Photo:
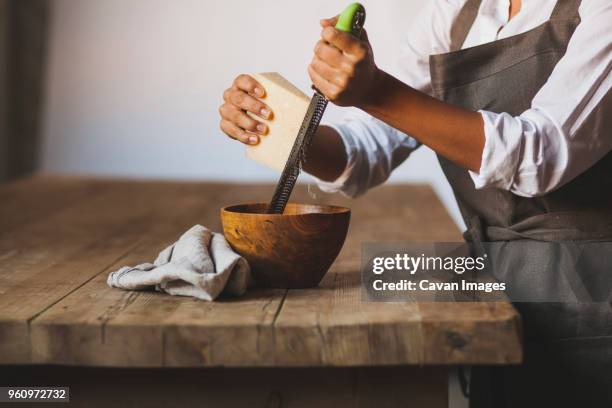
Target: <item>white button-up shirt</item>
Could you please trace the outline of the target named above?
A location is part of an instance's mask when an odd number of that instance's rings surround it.
[[[530,108],[517,117],[503,112],[480,111],[484,122],[485,142],[480,171],[469,173],[477,189],[493,187],[511,191],[517,195],[529,197],[547,193],[570,181],[586,170],[612,150],[612,102],[610,98],[612,55],[612,0],[583,0],[579,9],[581,21],[571,39],[566,52],[545,84],[534,97]],[[348,157],[348,164],[342,175],[333,182],[317,181],[322,190],[330,192],[340,191],[348,196],[357,196],[386,180],[395,167],[402,163],[419,144],[415,139],[360,111],[348,115],[342,123],[330,125],[342,136]],[[416,89],[431,94],[429,55],[450,52],[450,28],[466,0],[434,0],[428,2],[407,34],[399,61],[403,74],[399,79]],[[508,22],[510,0],[483,0],[476,18],[463,46],[467,48],[519,34],[534,28],[548,20],[557,0],[523,0],[521,11]]]

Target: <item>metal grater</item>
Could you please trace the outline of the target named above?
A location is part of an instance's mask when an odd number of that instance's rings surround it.
[[[314,134],[318,127],[328,102],[326,98],[317,91],[315,93],[311,99],[309,106],[285,166],[278,183],[268,210],[268,214],[282,214],[296,182],[304,162],[306,152]]]
[[[306,152],[319,125],[327,105],[328,101],[318,90],[314,89],[315,90],[293,146],[276,188],[268,209],[267,213],[272,214],[282,214],[285,208],[301,170],[305,159]],[[353,3],[345,9],[339,18],[336,28],[346,32],[350,32],[359,38],[365,19],[365,9],[358,3]]]

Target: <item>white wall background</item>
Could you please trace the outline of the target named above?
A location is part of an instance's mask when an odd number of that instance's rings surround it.
[[[245,159],[242,146],[222,136],[218,126],[218,109],[222,92],[236,75],[243,72],[278,71],[306,92],[310,89],[306,68],[319,33],[318,19],[336,14],[347,5],[348,0],[262,0],[258,1],[238,0],[54,0],[47,86],[47,107],[44,126],[43,169],[54,172],[154,178],[276,181],[277,174]],[[402,36],[424,2],[416,0],[364,0],[368,15],[366,24],[378,65],[392,72],[397,71],[396,58]],[[459,225],[463,225],[450,190],[431,151],[422,147],[392,175],[391,182],[427,182],[432,184]],[[323,121],[340,120],[344,111],[330,105]]]

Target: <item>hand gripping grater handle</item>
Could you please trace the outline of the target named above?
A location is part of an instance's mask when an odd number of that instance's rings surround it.
[[[286,163],[267,211],[270,214],[282,214],[289,199],[300,172],[305,159],[306,152],[318,127],[328,103],[328,101],[319,91],[315,89],[305,116],[293,145],[292,149]],[[357,37],[361,36],[361,32],[365,19],[365,9],[360,3],[353,3],[344,10],[339,17],[335,28],[345,32],[349,32]]]

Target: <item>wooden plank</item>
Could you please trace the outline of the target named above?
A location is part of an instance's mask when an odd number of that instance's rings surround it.
[[[475,303],[415,302],[393,303],[367,302],[361,300],[358,275],[348,272],[338,272],[328,276],[319,289],[304,291],[289,291],[280,314],[275,323],[275,363],[279,365],[300,366],[321,365],[344,366],[414,364],[505,364],[518,363],[522,360],[520,319],[513,307],[508,303]]]
[[[241,366],[260,366],[273,365],[273,343],[271,327],[285,294],[285,290],[252,290],[246,297],[211,304],[184,298],[175,298],[153,293],[136,293],[122,292],[107,287],[105,282],[107,272],[125,264],[135,264],[152,259],[163,246],[164,238],[157,243],[150,242],[138,248],[106,271],[47,311],[32,323],[32,341],[35,360],[39,362],[124,366],[160,366],[214,366],[218,365]],[[245,185],[210,185],[206,188],[207,205],[205,214],[201,218],[202,224],[220,231],[218,212],[222,206],[247,201],[267,201],[273,192],[273,186]],[[311,200],[304,185],[296,189],[296,200]],[[87,299],[96,296],[96,305],[88,304]],[[125,347],[127,343],[139,345],[136,347]],[[68,349],[64,344],[72,344]]]
[[[17,319],[1,313],[0,350],[15,347],[10,338],[24,339],[29,334],[32,353],[25,356],[39,363],[70,364],[131,367],[254,366],[339,366],[415,364],[517,363],[521,358],[518,316],[510,304],[378,303],[361,301],[359,277],[360,243],[367,241],[457,241],[461,236],[431,189],[424,186],[395,186],[375,189],[370,196],[356,201],[325,195],[316,198],[318,202],[344,204],[353,208],[353,220],[345,248],[319,288],[307,290],[251,290],[246,297],[209,303],[150,292],[129,292],[108,288],[105,283],[108,272],[121,266],[149,261],[166,245],[192,224],[199,223],[220,230],[218,209],[223,205],[268,199],[274,186],[256,185],[145,183],[130,182],[111,186],[109,190],[73,207],[15,231],[16,242],[0,239],[0,249],[18,248],[31,256],[27,262],[22,255],[8,255],[10,262],[21,263],[21,273],[11,278],[16,291],[12,301],[0,301]],[[37,282],[43,282],[37,292],[44,301],[21,310],[16,295],[26,296],[35,290]],[[123,222],[107,214],[119,197],[132,205],[129,210],[121,209]],[[298,186],[295,201],[313,201],[303,186]],[[62,244],[53,243],[53,228],[61,230]],[[97,231],[88,245],[82,241],[86,230]],[[95,268],[88,269],[84,280],[79,277],[93,258],[98,260]],[[53,283],[75,280],[54,293]],[[120,254],[115,248],[124,248],[128,239],[137,244]],[[50,270],[40,267],[51,259]],[[0,269],[0,281],[8,272]]]
[[[202,365],[260,365],[267,357],[263,348],[271,343],[265,328],[270,327],[285,294],[284,290],[255,290],[243,298],[216,303],[207,303],[193,299],[176,297],[149,292],[128,292],[110,288],[106,284],[107,273],[124,265],[132,265],[152,260],[163,247],[176,238],[190,225],[172,224],[173,228],[156,228],[142,243],[123,258],[75,292],[63,299],[32,322],[31,331],[33,358],[35,362],[121,366]],[[209,185],[202,191],[207,203],[197,218],[189,217],[191,224],[199,222],[219,231],[219,207],[239,201],[244,194],[265,199],[269,194],[267,189],[256,186],[235,186]],[[177,212],[184,213],[184,208],[177,202]]]
[[[28,321],[103,270],[130,250],[145,232],[161,220],[169,207],[177,202],[189,206],[203,206],[199,200],[199,186],[162,183],[115,183],[113,190],[95,194],[39,222],[28,224],[22,229],[0,236],[0,253],[4,254],[0,268],[0,330],[3,334],[0,343],[0,362],[26,362],[30,360],[30,348],[28,332]],[[185,195],[184,190],[192,195]]]
[[[430,303],[419,303],[419,308],[422,318],[421,330],[423,338],[427,339],[427,344],[424,350],[424,362],[428,364],[503,364],[516,364],[522,362],[522,333],[520,316],[511,304],[506,302],[467,302],[453,303],[434,302]]]
[[[357,199],[351,199],[339,196],[333,196],[333,203],[351,208],[352,212],[351,224],[345,245],[333,267],[332,271],[359,270],[361,260],[361,244],[367,242],[395,242],[402,241],[425,242],[459,242],[463,240],[461,234],[431,187],[424,185],[412,184],[410,185],[391,185],[374,188],[365,195]]]
[[[507,303],[394,303],[366,302],[361,299],[359,269],[361,243],[410,241],[419,242],[456,242],[461,240],[461,235],[431,189],[420,186],[411,187],[386,187],[373,190],[374,198],[353,202],[353,222],[343,252],[318,289],[306,291],[290,290],[275,324],[276,363],[283,365],[336,365],[433,364],[516,363],[521,361],[521,344],[519,318],[512,306]]]
[[[42,175],[38,175],[3,184],[0,190],[0,236],[16,228],[23,228],[27,223],[36,222],[56,212],[64,209],[82,200],[101,193],[108,187],[109,183],[99,180],[90,180],[72,177],[50,177]]]
[[[149,366],[182,365],[188,366],[203,365],[221,365],[229,361],[235,361],[236,365],[258,365],[253,361],[264,357],[259,354],[268,342],[262,328],[270,325],[279,308],[284,292],[280,290],[254,291],[238,301],[227,301],[216,303],[207,303],[197,300],[150,292],[132,292],[109,288],[106,284],[107,273],[123,265],[136,264],[154,258],[156,254],[170,239],[174,239],[180,231],[155,232],[155,238],[147,240],[125,257],[74,293],[63,299],[32,322],[30,327],[33,358],[35,362],[105,366]]]
[[[423,361],[423,349],[427,340],[421,337],[421,333],[417,329],[422,322],[417,303],[384,303],[362,302],[361,297],[359,275],[350,271],[329,273],[320,288],[307,290],[290,290],[275,324],[274,332],[276,344],[275,363],[279,365],[298,366],[344,366],[406,364],[419,363]]]

